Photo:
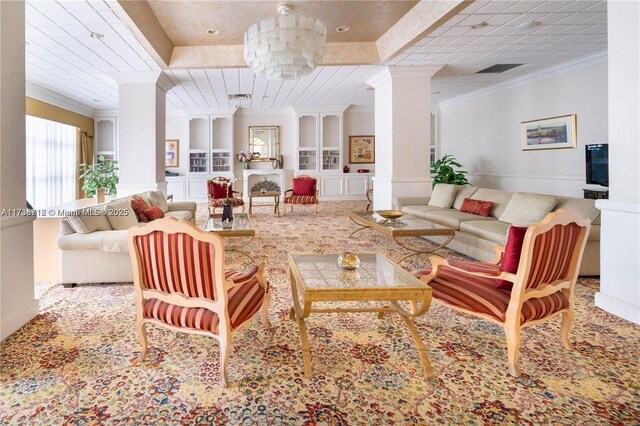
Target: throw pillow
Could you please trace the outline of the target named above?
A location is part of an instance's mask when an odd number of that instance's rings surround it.
[[[430,199],[427,205],[432,207],[449,208],[452,206],[455,197],[456,191],[456,185],[450,184],[443,184],[441,183],[436,185],[432,192]]]
[[[144,212],[147,217],[148,217],[149,221],[151,221],[162,218],[164,217],[164,213],[159,207],[155,206],[148,209]]]
[[[293,195],[305,195],[303,196],[315,195],[315,187],[316,183],[315,179],[293,179]]]
[[[494,202],[488,201],[478,200],[474,200],[469,198],[465,198],[460,208],[460,212],[465,212],[481,216],[487,217],[489,216],[494,205]]]
[[[520,258],[525,235],[529,227],[522,227],[510,226],[506,245],[502,261],[499,270],[504,272],[517,273]],[[495,282],[495,287],[511,290],[513,284],[512,282],[500,279]]]
[[[513,196],[507,205],[503,213],[498,218],[499,221],[515,225],[524,226],[528,226],[539,222],[552,210],[556,203],[555,197],[551,196],[538,194],[517,192]]]
[[[138,225],[137,217],[133,209],[129,197],[121,200],[111,202],[106,206],[107,216],[109,222],[113,230],[127,230],[130,228]]]
[[[149,220],[145,213],[150,207],[146,201],[142,197],[138,196],[131,200],[131,205],[139,221],[144,222],[148,222]]]
[[[232,185],[228,186],[228,187],[223,185],[214,183],[215,182],[210,181],[209,186],[210,184],[210,193],[212,193],[214,199],[228,198],[232,197]]]
[[[96,231],[107,231],[112,229],[110,224],[107,218],[104,206],[100,207],[90,207],[67,213],[66,218],[68,222],[75,232],[83,234],[90,233]]]

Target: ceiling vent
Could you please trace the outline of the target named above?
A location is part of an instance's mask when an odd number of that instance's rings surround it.
[[[228,96],[229,100],[250,100],[252,97],[252,95],[250,94],[229,94]]]
[[[479,71],[476,73],[502,73],[504,72],[520,66],[525,64],[498,64],[494,65]]]

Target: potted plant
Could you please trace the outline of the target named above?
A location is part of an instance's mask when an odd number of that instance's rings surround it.
[[[106,195],[116,195],[116,186],[119,181],[118,172],[118,161],[114,160],[109,160],[102,156],[98,156],[96,163],[90,164],[83,163],[79,165],[81,174],[79,178],[84,179],[82,189],[87,197],[97,196],[98,203],[103,203]]]
[[[431,164],[431,169],[430,171],[433,176],[432,188],[439,183],[462,185],[469,185],[470,183],[465,175],[468,173],[463,170],[463,166],[457,162],[454,156],[452,155],[445,154],[442,158]]]

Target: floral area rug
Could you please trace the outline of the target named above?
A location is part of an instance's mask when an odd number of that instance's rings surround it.
[[[246,248],[257,261],[266,263],[266,274],[274,291],[270,311],[271,329],[265,329],[258,318],[234,336],[229,367],[230,388],[219,387],[219,347],[214,339],[170,332],[151,326],[149,334],[150,351],[145,364],[134,363],[140,348],[134,328],[134,292],[131,284],[95,284],[66,289],[59,285],[38,285],[41,314],[2,343],[0,383],[0,424],[24,424],[247,425],[386,425],[439,424],[566,424],[571,425],[638,424],[640,417],[640,328],[594,307],[593,299],[598,287],[597,279],[581,279],[577,285],[576,318],[570,337],[576,350],[567,352],[560,342],[559,319],[523,330],[521,353],[522,377],[515,379],[507,375],[505,338],[500,327],[435,305],[415,322],[434,367],[435,377],[428,381],[422,373],[416,348],[404,323],[394,314],[379,320],[375,314],[313,314],[308,320],[314,379],[304,379],[298,325],[287,317],[292,304],[287,263],[287,253],[339,253],[346,250],[382,253],[396,261],[408,253],[387,237],[368,230],[347,238],[356,227],[345,214],[350,210],[365,208],[364,202],[327,202],[320,204],[317,219],[310,208],[301,207],[285,217],[276,217],[268,206],[255,208],[253,221],[258,235]],[[401,262],[410,271],[426,265],[426,256]],[[241,267],[247,260],[235,253],[227,257],[230,267]],[[460,259],[462,255],[443,249],[442,256]],[[199,205],[198,223],[203,225],[206,211]]]

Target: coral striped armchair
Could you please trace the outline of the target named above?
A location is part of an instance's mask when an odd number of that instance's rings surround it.
[[[317,179],[314,177],[306,175],[300,175],[292,179],[292,189],[285,190],[284,197],[285,195],[284,202],[285,206],[284,213],[286,216],[286,204],[289,204],[292,212],[294,204],[305,205],[314,205],[314,213],[317,217],[318,194],[317,187]]]
[[[146,325],[153,324],[175,331],[210,336],[218,340],[220,347],[221,384],[227,387],[227,366],[231,348],[231,337],[261,310],[264,327],[270,327],[268,312],[270,298],[269,285],[263,276],[263,265],[249,267],[243,271],[225,270],[224,243],[219,234],[202,232],[191,224],[170,218],[154,221],[142,227],[131,228],[128,232],[128,241],[132,262],[136,295],[136,327],[142,347],[138,361],[143,361],[148,348]]]
[[[244,204],[242,192],[236,191],[233,190],[233,181],[225,177],[219,176],[207,181],[208,197],[208,206],[210,215],[215,214],[215,208],[222,208],[227,201],[232,207],[242,207],[242,211],[244,212]]]
[[[530,226],[525,233],[516,273],[501,271],[502,247],[498,247],[496,260],[492,263],[472,262],[449,262],[435,255],[430,258],[432,266],[414,274],[431,287],[434,302],[496,323],[503,327],[506,337],[509,374],[516,377],[520,375],[518,362],[522,328],[540,323],[558,315],[562,316],[561,337],[564,347],[570,351],[572,347],[568,338],[574,315],[574,288],[591,223],[576,212],[560,209],[547,215],[540,223]]]

